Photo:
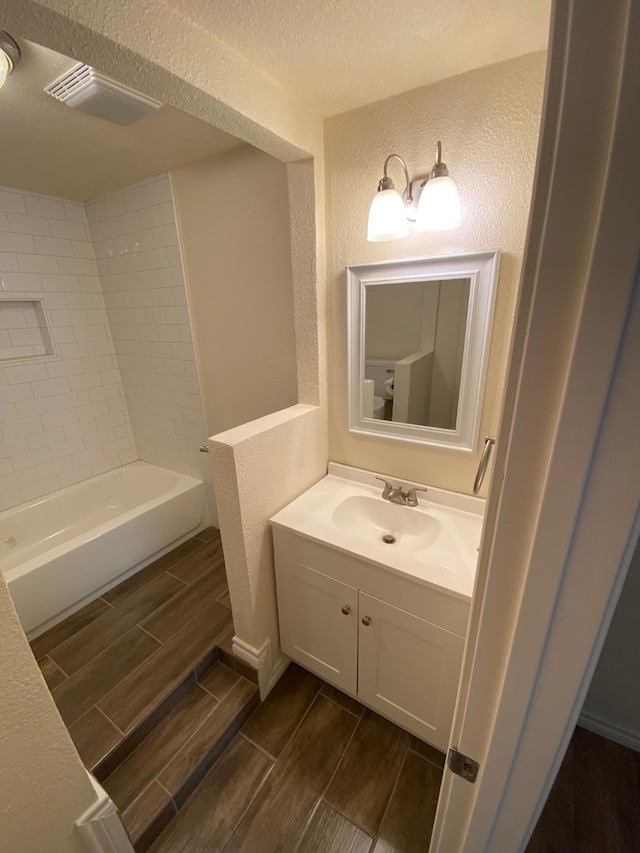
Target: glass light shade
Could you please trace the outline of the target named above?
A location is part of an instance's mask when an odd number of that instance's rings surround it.
[[[11,68],[11,64],[6,54],[0,49],[0,88],[2,88],[5,82],[9,72]]]
[[[408,223],[405,205],[401,196],[394,188],[378,191],[372,201],[369,212],[367,239],[371,242],[379,242],[397,239],[407,236],[408,232]]]
[[[448,175],[429,179],[423,188],[419,200],[416,218],[415,230],[431,232],[449,230],[459,227],[461,223],[461,207],[459,195],[454,181]]]

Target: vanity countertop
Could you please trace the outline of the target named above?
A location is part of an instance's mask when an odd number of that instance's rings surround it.
[[[458,598],[469,600],[472,596],[483,518],[485,500],[430,487],[425,495],[420,495],[417,507],[404,506],[381,499],[382,486],[373,473],[330,462],[328,475],[271,518],[274,527],[289,531],[365,560],[426,585],[448,592]],[[388,476],[388,480],[410,486],[419,485]],[[383,540],[383,536],[396,540],[388,543]]]

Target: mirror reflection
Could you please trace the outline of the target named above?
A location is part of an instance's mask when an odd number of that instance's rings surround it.
[[[364,417],[449,430],[456,428],[465,345],[471,279],[461,278],[373,284],[367,284],[365,288]]]

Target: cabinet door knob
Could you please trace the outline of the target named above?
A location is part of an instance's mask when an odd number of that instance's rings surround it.
[[[371,623],[371,617],[367,616],[364,616],[361,621],[364,626],[369,626]]]
[[[348,605],[344,605],[342,608],[342,613],[345,615],[349,615],[351,611],[351,607]]]

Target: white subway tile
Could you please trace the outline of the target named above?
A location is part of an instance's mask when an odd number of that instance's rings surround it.
[[[5,369],[7,379],[10,385],[26,383],[48,378],[47,368],[45,364],[40,364],[13,366],[7,366]],[[19,399],[25,399],[23,396]],[[33,397],[33,394],[28,395]]]
[[[9,458],[28,451],[30,446],[24,436],[0,441],[0,459]]]
[[[55,399],[48,397],[43,398],[36,398],[18,402],[16,406],[19,413],[19,417],[24,418],[40,415],[55,411],[56,407]]]
[[[14,191],[4,190],[0,190],[0,211],[23,214],[27,214],[27,210],[23,194]]]
[[[17,403],[19,401],[33,398],[33,393],[30,384],[19,384],[12,386],[4,386],[0,387],[0,403],[3,404]]]
[[[42,196],[26,194],[25,199],[28,213],[34,216],[45,217],[48,219],[59,219],[64,220],[67,218],[63,201]]]
[[[86,224],[81,221],[67,221],[51,220],[49,224],[52,236],[68,240],[72,240],[87,241],[88,237]]]
[[[76,391],[72,391],[64,394],[58,394],[56,397],[56,403],[58,410],[72,409],[77,410],[78,407],[84,405],[89,404],[91,401],[88,390],[80,390]]]
[[[9,232],[0,232],[0,252],[12,252],[35,253],[35,249],[34,238],[29,235],[17,234]]]
[[[79,277],[72,275],[63,275],[59,274],[55,275],[49,274],[45,274],[44,279],[44,289],[48,291],[70,293],[79,291],[80,287]]]
[[[20,271],[26,273],[56,274],[60,271],[58,258],[52,255],[34,255],[21,253],[18,256]]]
[[[85,445],[83,437],[77,437],[52,445],[50,449],[52,458],[56,459],[73,455],[84,451]]]
[[[0,425],[8,421],[17,419],[19,417],[18,410],[15,403],[0,403]]]
[[[50,450],[47,446],[33,451],[29,451],[15,455],[10,459],[14,470],[17,471],[27,468],[33,468],[37,465],[41,464],[50,460],[51,456]]]
[[[45,430],[70,424],[75,422],[78,420],[77,411],[72,409],[61,411],[53,411],[42,416],[42,420]]]
[[[107,414],[109,411],[108,403],[104,401],[100,401],[78,407],[77,411],[78,417],[82,420],[93,419],[101,415]]]
[[[44,278],[41,274],[21,272],[8,272],[1,275],[2,281],[7,292],[37,292],[45,290]]]
[[[70,387],[66,378],[56,378],[54,379],[47,379],[42,381],[32,382],[32,389],[35,397],[42,397],[63,394],[69,391]]]
[[[59,361],[53,361],[46,364],[46,368],[49,378],[69,377],[83,373],[83,369],[81,360],[61,360]]]
[[[65,434],[63,428],[57,428],[53,429],[47,429],[42,432],[29,435],[27,438],[28,449],[34,450],[43,447],[59,443],[65,440]]]
[[[67,239],[55,237],[35,236],[34,240],[36,252],[43,255],[75,257],[75,253],[72,241]]]
[[[50,236],[50,231],[49,222],[46,218],[29,215],[24,215],[17,213],[8,213],[7,216],[10,230],[14,233],[46,236]]]
[[[20,268],[17,255],[13,252],[8,252],[2,251],[0,254],[0,270],[2,273],[11,272],[16,272],[20,271]]]
[[[78,468],[75,468],[68,472],[59,475],[58,480],[61,488],[64,488],[90,478],[94,475],[89,464]]]
[[[96,422],[94,418],[88,418],[66,426],[64,428],[65,436],[69,439],[74,439],[83,437],[97,430]]]
[[[71,469],[74,467],[70,457],[63,457],[42,464],[36,467],[37,476],[42,480],[55,476]]]
[[[78,223],[86,223],[87,221],[86,209],[84,203],[64,201],[64,206],[66,218],[71,222]]]
[[[21,492],[24,502],[31,501],[57,490],[60,488],[59,477],[52,477],[45,480],[39,480],[31,484],[21,488]]]
[[[2,434],[4,439],[7,440],[24,436],[43,431],[43,427],[41,419],[37,416],[27,417],[7,422],[2,425]]]
[[[96,261],[91,259],[73,258],[60,258],[58,262],[60,273],[65,274],[83,276],[97,276],[97,270]]]
[[[37,479],[36,473],[33,468],[26,468],[4,476],[0,478],[0,493],[6,490],[20,489],[24,486],[34,483]]]

